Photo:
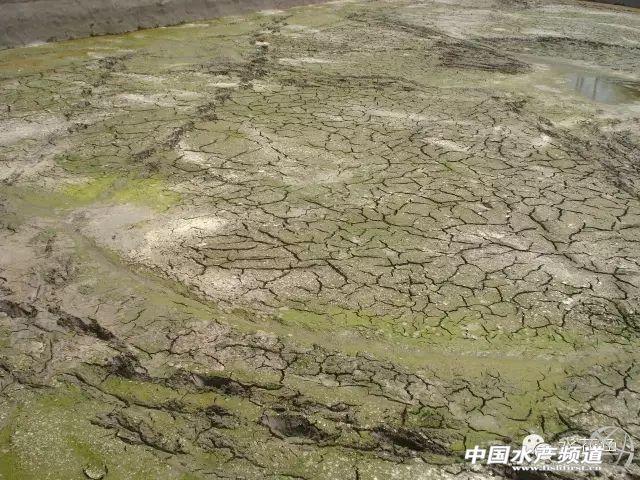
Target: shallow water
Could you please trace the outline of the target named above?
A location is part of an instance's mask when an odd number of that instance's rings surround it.
[[[601,76],[573,73],[568,76],[570,85],[574,91],[594,101],[609,104],[620,104],[640,102],[640,83],[625,81]]]

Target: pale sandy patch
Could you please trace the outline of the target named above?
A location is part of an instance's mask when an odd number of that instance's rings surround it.
[[[165,225],[150,230],[145,233],[145,245],[139,252],[148,258],[159,253],[159,249],[180,244],[184,241],[213,234],[221,230],[227,222],[223,219],[212,216],[200,216],[189,218],[171,220]]]
[[[465,152],[469,150],[469,146],[463,146],[452,141],[439,138],[429,137],[425,139],[429,144],[435,145],[450,151]]]
[[[366,110],[366,113],[374,116],[390,118],[398,119],[402,120],[421,121],[434,121],[434,118],[429,116],[408,112],[390,110],[378,109]]]
[[[184,139],[182,139],[175,148],[181,156],[182,160],[191,163],[204,166],[207,165],[208,156],[200,152],[195,151],[190,149],[190,147]]]
[[[69,126],[69,122],[60,117],[51,116],[47,116],[28,121],[17,119],[12,119],[0,121],[0,144],[6,146],[11,145],[23,140],[39,140],[65,129]]]
[[[288,58],[284,57],[279,59],[278,62],[283,65],[298,66],[306,64],[331,64],[336,62],[331,60],[320,58],[314,57],[310,57]]]

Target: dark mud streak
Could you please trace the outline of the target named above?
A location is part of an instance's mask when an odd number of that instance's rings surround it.
[[[7,300],[0,300],[0,312],[5,314],[13,318],[23,317],[26,318],[33,318],[37,315],[38,311],[33,305],[22,303],[18,303],[13,301]]]

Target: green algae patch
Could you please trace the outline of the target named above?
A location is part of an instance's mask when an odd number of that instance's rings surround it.
[[[74,204],[79,205],[89,204],[100,201],[120,203],[131,203],[149,206],[160,211],[166,210],[180,201],[180,195],[168,189],[164,180],[157,178],[123,179],[111,175],[94,179],[84,184],[68,186],[62,190],[63,195]]]
[[[48,390],[26,393],[20,406],[12,414],[10,423],[0,433],[0,450],[4,452],[0,461],[0,479],[45,479],[84,478],[83,470],[88,468],[108,470],[108,479],[141,480],[151,478],[178,478],[177,472],[169,472],[165,465],[159,466],[154,456],[143,448],[134,446],[127,446],[112,436],[104,434],[104,430],[90,421],[98,415],[108,413],[114,406],[90,398],[77,387],[68,384]]]
[[[141,179],[128,182],[125,188],[119,189],[114,192],[113,199],[121,203],[132,203],[148,205],[158,210],[165,210],[179,202],[180,197],[177,193],[167,190],[165,182],[159,179]]]
[[[21,205],[21,212],[47,216],[51,215],[52,210],[67,210],[97,203],[128,203],[147,206],[159,211],[164,211],[179,203],[182,197],[177,193],[169,189],[165,180],[160,178],[122,178],[115,175],[108,175],[91,179],[83,183],[71,184],[56,190],[51,190],[35,187],[14,187],[8,186],[3,193],[10,199],[17,200]]]
[[[331,307],[315,311],[295,309],[282,309],[275,320],[284,327],[277,330],[302,329],[322,337],[328,335],[337,340],[344,336],[361,338],[363,344],[382,341],[399,342],[406,346],[422,347],[445,352],[458,351],[482,353],[508,353],[525,351],[533,355],[548,351],[570,353],[581,347],[588,347],[595,344],[593,340],[577,333],[564,333],[560,335],[552,328],[545,331],[526,329],[511,333],[499,330],[488,332],[476,321],[470,321],[462,315],[450,315],[443,318],[418,317],[420,316],[395,318],[389,315],[377,315],[362,311],[354,311],[338,307]]]
[[[19,457],[11,448],[12,435],[16,425],[8,425],[1,429],[0,430],[0,479],[12,479],[19,478],[25,480],[30,480],[34,478],[33,476],[27,474],[21,467]]]

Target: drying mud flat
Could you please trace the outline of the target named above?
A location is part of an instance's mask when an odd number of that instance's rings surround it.
[[[0,52],[0,479],[454,479],[521,478],[508,466],[465,463],[465,449],[499,443],[516,446],[534,432],[549,441],[571,434],[583,436],[601,427],[619,427],[640,443],[640,14],[635,10],[574,1],[447,0],[423,2],[337,2]],[[604,467],[600,478],[639,479],[638,464]],[[584,478],[590,472],[537,472],[526,478]]]

